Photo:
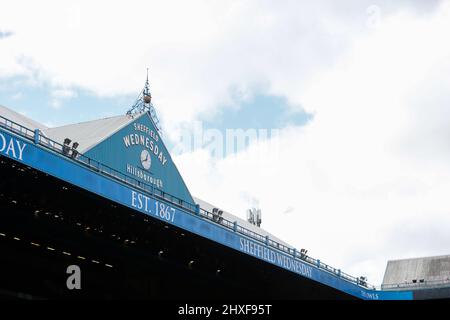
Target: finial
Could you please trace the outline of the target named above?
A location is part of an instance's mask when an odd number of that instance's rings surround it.
[[[143,97],[144,103],[149,104],[151,101],[151,95],[149,91],[148,71],[149,68],[147,68],[147,77],[145,87],[143,93]]]
[[[127,111],[127,115],[131,117],[137,114],[140,114],[144,112],[149,112],[152,120],[159,133],[161,133],[161,128],[158,117],[157,117],[155,109],[152,103],[152,99],[149,87],[148,72],[149,68],[147,68],[147,76],[145,85],[143,89],[140,93],[136,101],[132,107]]]

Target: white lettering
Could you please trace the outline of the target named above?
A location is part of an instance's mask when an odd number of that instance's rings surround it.
[[[164,167],[169,159],[164,155],[164,151],[161,151],[161,148],[154,141],[143,135],[134,134],[130,134],[123,137],[123,141],[126,148],[130,147],[132,145],[141,145],[146,148],[153,152],[153,153]],[[148,133],[153,131],[147,132],[144,125],[134,124],[136,131],[142,131]],[[155,135],[155,141],[158,141],[157,135]],[[142,175],[140,172],[136,175]],[[154,136],[150,134],[151,138]]]
[[[164,189],[164,184],[162,179],[155,178],[146,173],[147,172],[140,169],[129,164],[127,164],[126,169],[127,173],[131,174],[141,179],[150,184],[151,184],[160,189]]]
[[[126,147],[129,147],[130,145],[130,141],[129,136],[125,136],[124,138],[123,136],[124,143]]]
[[[67,278],[66,285],[69,290],[71,290],[75,289],[80,290],[81,288],[81,271],[78,265],[71,265],[67,267],[66,273],[71,275]]]
[[[20,141],[16,141],[18,147],[19,153],[19,160],[23,160],[23,152],[26,146],[26,145],[24,142],[21,148],[21,144]]]
[[[179,307],[178,314],[181,315],[203,315],[207,318],[209,318],[211,314],[212,310],[213,307],[204,307],[198,306],[194,307],[192,306],[188,306],[187,304],[183,307]]]
[[[142,209],[143,205],[142,200],[142,194],[138,194],[138,204],[137,208],[140,209]]]
[[[306,265],[299,261],[280,253],[274,251],[262,245],[255,243],[244,238],[240,238],[240,250],[244,252],[262,259],[278,265],[287,269],[308,277],[312,278],[312,267]]]
[[[276,254],[277,256],[277,263],[280,265],[282,265],[282,255],[278,253]]]
[[[144,195],[143,198],[144,196],[145,202],[145,209],[144,209],[147,213],[149,210],[149,208],[148,203],[150,199],[148,199],[150,198]]]
[[[17,159],[14,147],[14,143],[12,138],[9,143],[8,147],[5,153],[8,154],[9,154],[10,151],[12,151],[12,155],[15,159],[16,157]]]
[[[0,152],[3,152],[5,150],[6,146],[6,140],[4,136],[5,135],[0,134],[1,141],[2,141],[1,145]]]
[[[368,299],[377,300],[379,299],[379,297],[377,293],[371,293],[363,291],[361,291],[361,295],[366,298]]]
[[[134,191],[132,191],[132,207],[136,207],[136,197],[137,193]]]
[[[2,134],[0,134],[0,152],[2,152],[16,159],[23,160],[24,151],[27,145],[27,144],[24,143],[18,140],[11,138],[10,139],[8,143],[6,137]]]

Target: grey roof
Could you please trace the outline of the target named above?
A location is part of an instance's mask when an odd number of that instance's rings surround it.
[[[42,131],[44,131],[48,128],[46,126],[35,121],[21,114],[1,105],[0,106],[0,116],[1,116],[17,123],[31,130],[38,129]]]
[[[48,138],[62,144],[65,138],[69,138],[74,142],[79,142],[78,152],[84,153],[133,121],[146,113],[143,113],[131,116],[123,115],[106,118],[90,121],[62,126],[59,127],[49,128],[44,125],[32,120],[27,117],[4,106],[0,106],[0,115],[23,126],[24,126],[31,130],[38,129]]]
[[[263,236],[269,236],[270,239],[286,246],[293,248],[293,247],[275,236],[267,231],[250,223],[249,222],[234,215],[230,213],[225,211],[224,209],[209,203],[201,199],[194,197],[194,201],[203,209],[211,213],[213,208],[220,208],[223,212],[222,217],[227,220],[234,222],[237,221],[238,225]]]
[[[58,127],[47,129],[45,132],[49,138],[63,144],[64,139],[68,138],[72,140],[72,142],[78,142],[79,144],[78,150],[82,153],[87,151],[136,119],[126,115],[117,116],[101,119]]]
[[[450,255],[445,255],[443,256],[439,256],[416,258],[396,260],[392,260],[388,262],[383,281],[383,285],[396,284],[419,283],[422,281],[425,283],[448,282],[450,279]]]

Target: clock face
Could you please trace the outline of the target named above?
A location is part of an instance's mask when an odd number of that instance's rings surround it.
[[[141,163],[144,169],[149,170],[151,165],[151,158],[150,154],[147,150],[143,150],[140,157]]]

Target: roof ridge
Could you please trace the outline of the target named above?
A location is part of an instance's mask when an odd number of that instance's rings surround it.
[[[450,257],[450,254],[443,254],[445,255],[429,256],[423,256],[419,257],[405,258],[392,260],[388,260],[388,262],[404,261],[411,260],[418,260],[429,259],[446,258]]]
[[[47,129],[49,130],[62,128],[76,125],[85,124],[99,121],[112,119],[122,117],[129,117],[125,115],[116,115],[118,116],[114,116],[102,118],[85,121],[78,122],[55,127],[49,128]]]
[[[34,129],[38,128],[42,130],[44,129],[47,130],[48,126],[33,119],[27,115],[0,104],[0,116],[6,117],[9,120],[16,122],[21,125],[28,127],[31,125],[35,127],[29,128],[27,129]]]

